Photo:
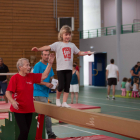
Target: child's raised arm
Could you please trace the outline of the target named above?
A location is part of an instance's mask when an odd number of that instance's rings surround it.
[[[50,50],[52,48],[49,46],[44,46],[40,48],[34,47],[30,50],[32,51],[41,51]]]
[[[77,55],[82,56],[89,55],[90,56],[92,54],[87,54],[91,52],[92,51],[83,52],[85,51],[81,51],[77,53],[79,54]]]

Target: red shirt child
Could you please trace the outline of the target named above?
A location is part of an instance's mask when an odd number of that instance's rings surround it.
[[[21,75],[17,73],[16,75],[15,73],[15,75],[11,77],[7,90],[8,91],[12,92],[12,98],[19,103],[18,105],[19,109],[17,110],[11,105],[10,109],[12,112],[21,113],[30,113],[35,112],[35,110],[33,100],[33,84],[35,83],[39,83],[41,82],[41,78],[42,74],[40,74],[30,73],[25,76],[21,76]]]

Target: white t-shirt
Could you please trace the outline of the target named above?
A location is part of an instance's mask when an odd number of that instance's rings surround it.
[[[131,83],[127,82],[126,85],[126,91],[131,91]]]
[[[138,91],[136,84],[134,82],[133,87],[133,91]]]
[[[117,78],[117,74],[118,68],[115,64],[109,64],[108,66],[107,64],[106,70],[108,70],[108,78]]]
[[[55,51],[56,53],[57,71],[62,70],[72,70],[73,60],[73,54],[75,54],[79,53],[80,50],[76,47],[74,43],[68,42],[70,43],[56,42],[48,46],[52,47],[51,48],[51,51]]]

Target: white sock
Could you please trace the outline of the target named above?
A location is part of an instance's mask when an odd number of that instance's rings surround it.
[[[109,99],[109,94],[108,97]]]
[[[72,106],[70,106],[65,102],[63,102],[62,105],[62,107],[65,107],[70,108]]]
[[[61,106],[61,104],[60,99],[56,99],[56,104],[57,106]]]
[[[114,95],[113,98],[115,98]]]

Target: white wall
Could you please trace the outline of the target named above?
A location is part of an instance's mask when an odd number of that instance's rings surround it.
[[[120,81],[122,81],[123,77],[131,78],[129,77],[131,77],[130,73],[130,69],[138,62],[136,61],[140,61],[140,33],[133,33],[131,34],[122,34],[120,37],[120,42],[121,48],[122,58],[121,62],[122,68],[121,67],[122,70],[120,74]],[[107,52],[107,64],[111,63],[110,62],[110,59],[115,58],[115,64],[117,60],[116,45],[116,37],[115,35],[113,36],[105,36],[97,38],[84,39],[80,39],[80,50],[82,51],[89,50],[90,48],[90,46],[94,45],[94,49],[90,51],[104,52]],[[88,47],[85,47],[86,46]],[[120,87],[119,88],[120,90]]]
[[[104,27],[107,27],[116,25],[116,15],[115,4],[115,0],[104,0],[104,13],[103,11],[104,15]]]
[[[123,0],[122,5],[122,15],[123,21],[122,19],[123,24],[129,24],[133,23],[133,20],[136,19],[140,19],[140,0]]]
[[[83,0],[83,30],[86,30],[100,28],[101,26],[101,19],[100,4],[100,0]]]
[[[83,61],[84,75],[84,85],[89,85],[89,62],[94,62],[94,55],[89,56],[87,55],[85,56],[83,56],[84,61]]]
[[[132,24],[134,19],[140,19],[140,0],[122,0],[122,24]],[[103,24],[104,27],[112,26],[116,26],[116,15],[115,0],[101,0],[102,9],[101,10],[101,15],[102,19],[100,19],[104,21]]]

